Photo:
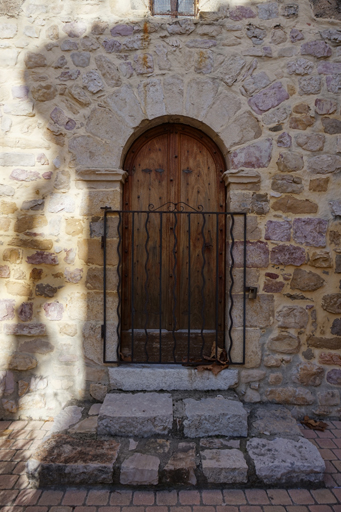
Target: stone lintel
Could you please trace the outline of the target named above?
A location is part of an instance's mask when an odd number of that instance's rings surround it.
[[[225,172],[222,176],[224,180],[226,187],[233,187],[234,189],[243,188],[247,185],[255,186],[255,185],[259,184],[261,180],[261,176],[259,172],[254,170],[248,169],[244,170],[242,169],[238,170],[234,170],[230,169]]]
[[[77,180],[87,181],[94,182],[92,181],[99,182],[118,182],[124,184],[128,173],[121,169],[102,169],[104,168],[91,169],[79,168],[76,172],[77,176]]]

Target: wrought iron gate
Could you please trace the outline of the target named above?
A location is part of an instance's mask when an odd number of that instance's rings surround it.
[[[165,364],[207,364],[207,359],[213,356],[217,358],[221,350],[225,350],[230,364],[245,365],[246,264],[246,235],[247,217],[245,213],[235,212],[205,212],[201,206],[195,209],[183,203],[168,203],[158,208],[150,205],[147,211],[113,210],[109,207],[104,207],[104,233],[102,239],[104,259],[104,320],[102,328],[104,363]],[[242,323],[239,330],[239,357],[234,359],[234,293],[242,300],[238,313]],[[117,277],[116,294],[112,293],[112,275],[108,276],[109,268]],[[234,273],[236,266],[239,270],[238,292],[234,290],[236,283]],[[237,221],[238,241],[234,240]],[[115,355],[112,350],[112,344],[116,344]]]

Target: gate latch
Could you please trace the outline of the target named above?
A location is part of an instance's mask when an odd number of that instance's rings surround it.
[[[256,299],[257,297],[258,288],[256,287],[246,287],[245,290],[246,293],[248,293],[248,298],[251,299]]]

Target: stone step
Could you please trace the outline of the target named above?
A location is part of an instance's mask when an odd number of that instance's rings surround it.
[[[247,412],[235,395],[233,399],[225,398],[221,395],[208,398],[172,398],[172,394],[164,393],[114,393],[106,395],[104,402],[100,409],[98,420],[98,435],[149,437],[158,434],[168,434],[172,431],[174,422],[174,430],[180,432],[183,428],[185,437],[192,438],[222,435],[243,437],[247,437]]]
[[[27,475],[33,485],[46,486],[62,485],[77,486],[87,485],[114,488],[152,488],[160,489],[172,487],[179,488],[254,487],[266,485],[270,487],[301,486],[318,486],[323,484],[325,464],[316,446],[303,437],[295,420],[287,409],[277,406],[254,405],[249,415],[250,428],[245,439],[239,433],[225,436],[218,435],[187,438],[184,429],[147,437],[145,433],[150,427],[145,416],[129,417],[130,429],[134,424],[137,430],[142,423],[142,436],[136,435],[109,437],[96,434],[96,422],[100,423],[100,415],[96,416],[99,407],[83,403],[81,407],[67,406],[56,421],[55,432],[43,441],[27,464]],[[172,399],[169,394],[142,394],[154,399],[154,418],[162,418],[162,426],[170,424],[170,414]],[[203,406],[207,417],[211,406],[197,400],[201,407],[194,406],[192,420],[196,422],[198,410]],[[143,412],[141,393],[137,393],[131,405]],[[225,400],[236,409],[241,405],[235,400],[216,397],[223,405]],[[102,404],[101,408],[106,412],[110,406]],[[109,399],[116,398],[123,394],[112,394]],[[115,406],[118,411],[121,403],[118,399]],[[124,404],[122,410],[131,410]],[[157,421],[152,428],[159,428]],[[158,404],[162,405],[162,410],[158,411]],[[177,415],[177,405],[173,409]],[[224,408],[222,404],[222,418]]]
[[[139,365],[125,365],[109,368],[109,378],[111,390],[132,391],[173,391],[177,390],[188,391],[200,391],[221,390],[223,391],[234,388],[238,385],[238,370],[230,368],[221,372],[215,377],[212,372],[199,372],[194,368],[190,368],[179,365],[154,365],[143,364]]]

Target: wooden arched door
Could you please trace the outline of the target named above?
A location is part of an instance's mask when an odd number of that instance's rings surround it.
[[[225,215],[215,215],[214,212],[225,213],[225,187],[221,176],[225,170],[223,157],[214,142],[200,131],[189,126],[177,124],[164,124],[143,134],[132,146],[127,155],[124,168],[129,173],[124,188],[123,203],[125,212],[123,216],[122,321],[121,351],[124,360],[135,362],[152,362],[167,363],[201,359],[203,355],[210,354],[212,345],[218,340],[218,345],[224,347],[224,309],[225,225]]]

